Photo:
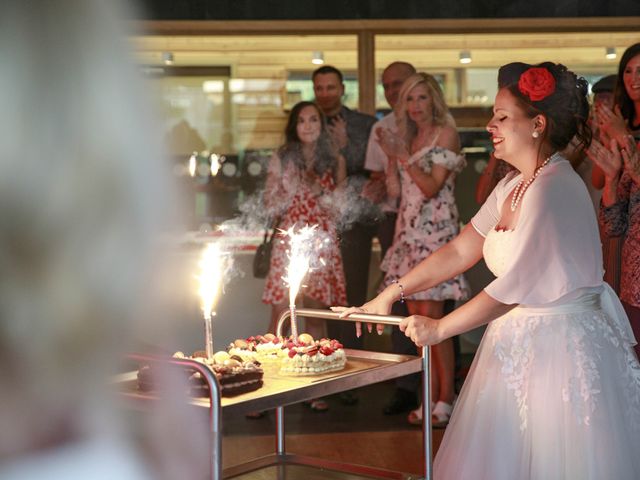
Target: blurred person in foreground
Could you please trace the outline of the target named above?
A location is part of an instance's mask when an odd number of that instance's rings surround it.
[[[142,418],[135,438],[150,440],[144,444],[134,443],[130,423],[115,406],[114,387],[108,383],[132,341],[144,327],[137,320],[154,318],[153,335],[162,327],[161,296],[155,288],[164,270],[153,240],[165,225],[170,190],[163,157],[140,79],[132,63],[127,62],[129,46],[119,23],[130,14],[119,3],[94,0],[66,0],[58,2],[5,2],[0,5],[0,56],[3,60],[0,81],[0,218],[2,222],[0,306],[0,479],[94,479],[202,478],[207,472],[206,439],[198,423],[179,417],[181,403],[177,397],[154,403],[154,414]]]

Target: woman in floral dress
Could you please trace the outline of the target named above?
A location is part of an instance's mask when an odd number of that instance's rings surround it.
[[[408,78],[403,84],[397,109],[399,133],[396,137],[389,131],[381,131],[380,142],[389,157],[390,172],[387,176],[387,187],[390,194],[401,197],[393,244],[385,256],[380,269],[386,272],[381,290],[395,282],[428,256],[454,238],[459,233],[458,214],[454,196],[455,175],[465,166],[464,157],[460,155],[460,141],[437,81],[427,73],[417,73]],[[448,339],[434,348],[433,390],[435,403],[433,408],[434,424],[447,424],[454,399],[454,355],[452,339]],[[406,297],[409,313],[442,318],[444,300],[462,300],[468,298],[469,288],[464,277],[459,275],[428,290]],[[409,415],[409,422],[421,424],[421,407]]]
[[[345,279],[336,230],[336,211],[332,206],[332,192],[346,177],[346,165],[344,159],[335,149],[330,138],[323,115],[313,102],[300,102],[293,107],[285,131],[286,142],[275,153],[270,161],[265,193],[265,205],[279,220],[278,229],[286,230],[294,226],[300,228],[306,225],[318,225],[314,239],[314,252],[318,252],[312,260],[312,271],[307,275],[302,292],[304,305],[311,308],[326,308],[326,306],[346,303]],[[279,235],[274,242],[269,273],[266,280],[262,301],[272,305],[272,316],[269,331],[275,333],[276,323],[282,311],[287,309],[289,304],[289,292],[284,281],[288,259],[289,242],[285,236]],[[325,336],[323,319],[306,319],[306,331],[316,338]]]

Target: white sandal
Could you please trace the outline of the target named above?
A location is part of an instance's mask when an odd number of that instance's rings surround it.
[[[435,405],[432,403],[431,413],[432,417],[432,428],[443,428],[447,426],[453,409],[452,405],[442,401],[438,401]],[[423,421],[422,406],[410,412],[406,420],[412,425],[421,426]]]
[[[446,403],[442,401],[438,401],[432,411],[432,426],[435,428],[442,428],[446,427],[449,421],[453,408],[451,404]]]
[[[410,412],[407,418],[408,423],[419,426],[422,425],[423,419],[422,404],[415,409]],[[435,403],[431,402],[431,411],[435,407]]]

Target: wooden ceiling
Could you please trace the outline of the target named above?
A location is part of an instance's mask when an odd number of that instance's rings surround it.
[[[615,71],[620,56],[627,46],[640,41],[640,31],[634,30],[609,32],[587,31],[527,33],[407,33],[377,34],[375,38],[375,61],[377,70],[394,60],[407,60],[424,69],[478,68],[494,68],[510,61],[536,63],[547,60],[562,63],[577,71]],[[162,65],[162,52],[172,52],[176,66],[202,66],[227,65],[240,70],[273,71],[310,71],[316,68],[311,62],[312,52],[323,51],[325,63],[349,70],[357,69],[358,38],[356,34],[341,34],[285,35],[281,34],[267,35],[181,35],[159,34],[131,37],[133,47],[140,62],[147,65]],[[458,63],[460,50],[470,50],[473,62],[465,66]],[[619,58],[611,61],[605,58],[606,47],[615,47]]]

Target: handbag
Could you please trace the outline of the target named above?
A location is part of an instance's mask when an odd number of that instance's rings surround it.
[[[269,228],[266,229],[264,234],[263,241],[257,248],[253,261],[253,275],[255,278],[262,279],[267,277],[270,267],[271,257],[273,242],[277,227],[280,222],[279,218],[275,223],[270,232]]]

